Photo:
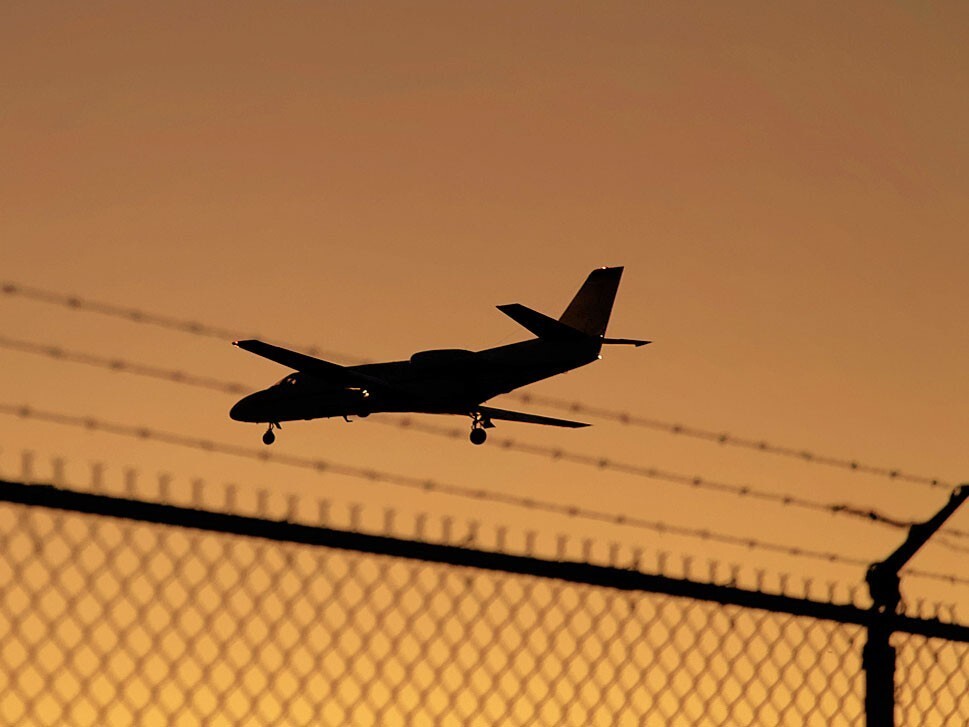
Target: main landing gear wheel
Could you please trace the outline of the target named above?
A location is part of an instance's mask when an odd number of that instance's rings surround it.
[[[475,445],[481,445],[487,440],[487,434],[485,429],[494,427],[494,425],[488,417],[484,416],[479,412],[471,412],[472,422],[470,436],[470,441]]]
[[[270,422],[268,428],[262,437],[263,443],[268,446],[274,443],[276,438],[273,430],[281,428],[278,423]]]

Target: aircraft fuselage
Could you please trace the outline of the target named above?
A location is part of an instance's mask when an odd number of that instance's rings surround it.
[[[243,398],[230,410],[230,418],[239,421],[263,423],[350,416],[361,416],[384,412],[407,412],[437,414],[468,414],[489,399],[543,379],[575,369],[597,360],[600,348],[596,341],[581,347],[536,339],[476,352],[450,349],[420,352],[408,360],[353,366],[348,370],[388,383],[387,387],[348,387],[330,384],[306,373],[295,372],[272,386]]]

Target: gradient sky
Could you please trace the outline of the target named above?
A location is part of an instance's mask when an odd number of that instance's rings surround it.
[[[873,1],[850,3],[486,3],[98,4],[25,3],[6,6],[0,30],[0,234],[2,279],[376,360],[397,359],[433,347],[482,348],[526,337],[492,306],[517,301],[557,316],[593,266],[626,265],[610,333],[654,340],[644,349],[610,349],[595,366],[533,386],[535,392],[933,476],[952,482],[969,481],[966,275],[969,270],[969,186],[968,5]],[[285,424],[274,450],[618,512],[877,561],[902,541],[898,531],[546,460],[380,425],[376,417],[348,425],[340,420]],[[20,449],[69,458],[71,481],[83,486],[90,461],[104,460],[113,484],[128,464],[138,468],[148,495],[156,471],[205,480],[211,504],[219,503],[223,482],[332,499],[337,510],[358,501],[377,525],[385,507],[509,527],[515,535],[534,527],[547,548],[558,533],[645,548],[647,567],[657,548],[694,556],[694,575],[705,576],[709,559],[770,571],[860,585],[864,571],[468,501],[0,416],[0,472],[18,474]],[[874,507],[901,518],[926,518],[945,501],[945,492],[597,421],[591,429],[567,432],[503,423],[497,435],[816,499]],[[3,349],[0,400],[258,447],[261,428],[228,420],[233,396],[77,366]],[[9,295],[0,297],[3,334],[264,387],[287,371],[218,341],[68,310]],[[911,580],[909,594],[969,606],[969,589]],[[931,545],[913,566],[968,576],[960,556]],[[951,524],[969,530],[969,510]]]

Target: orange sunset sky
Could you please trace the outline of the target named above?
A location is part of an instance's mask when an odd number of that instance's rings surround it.
[[[530,387],[531,392],[958,482],[969,481],[966,284],[969,271],[968,6],[960,2],[860,2],[851,3],[163,3],[7,3],[0,26],[0,280],[332,351],[335,361],[399,359],[432,347],[483,348],[528,337],[493,306],[517,301],[557,317],[592,267],[626,266],[609,333],[654,340],[648,348],[609,348],[600,363]],[[946,501],[946,491],[575,415],[596,425],[576,432],[504,422],[480,449],[467,443],[465,419],[420,419],[461,430],[453,439],[382,425],[379,417],[286,424],[271,450],[810,549],[830,550],[866,562],[883,558],[904,538],[900,530],[503,449],[503,438],[817,500],[873,508],[900,519],[925,519]],[[220,506],[224,483],[236,483],[243,500],[259,489],[332,500],[335,520],[352,503],[362,503],[366,527],[379,528],[385,506],[397,509],[401,533],[416,513],[482,524],[482,545],[498,525],[509,527],[508,548],[521,548],[525,529],[535,529],[543,553],[564,533],[577,559],[582,537],[595,537],[597,560],[616,541],[624,558],[638,546],[649,570],[660,551],[693,558],[692,575],[706,578],[709,560],[739,564],[747,586],[758,568],[820,583],[838,581],[838,600],[863,579],[864,569],[475,501],[3,415],[0,419],[0,473],[19,476],[21,449],[34,451],[39,476],[52,455],[67,457],[69,482],[86,488],[91,462],[106,462],[105,487],[119,491],[125,466],[138,468],[143,495],[153,497],[155,474],[169,471],[179,484],[202,478],[207,505]],[[226,413],[237,396],[59,361],[1,346],[0,405],[22,405],[261,449],[261,426],[231,422]],[[263,387],[288,371],[219,340],[51,305],[10,293],[0,296],[2,336]],[[906,594],[969,608],[969,587],[909,577]],[[964,552],[931,544],[911,565],[968,578]],[[508,399],[497,404],[559,417],[563,412]],[[950,526],[969,531],[969,507]]]

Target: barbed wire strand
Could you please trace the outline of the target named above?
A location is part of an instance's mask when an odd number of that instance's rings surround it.
[[[524,443],[508,438],[494,438],[494,446],[503,451],[513,451],[578,465],[613,471],[623,474],[690,488],[749,498],[784,507],[791,507],[834,515],[841,514],[858,518],[870,523],[886,525],[895,528],[908,528],[916,522],[886,516],[873,509],[864,509],[846,503],[825,503],[798,496],[773,492],[746,485],[731,484],[699,476],[672,472],[660,468],[618,461],[609,458],[572,452],[564,449]],[[127,373],[234,394],[243,393],[248,390],[244,384],[191,375],[181,371],[171,370],[116,358],[110,358],[69,350],[59,346],[43,345],[11,338],[0,335],[0,347],[46,356],[55,359],[102,368],[115,373]],[[456,427],[440,426],[417,421],[409,417],[389,417],[385,419],[374,418],[375,423],[446,438],[463,437],[464,431]],[[949,528],[945,532],[950,536],[969,537],[969,532]],[[951,542],[934,541],[951,549]]]
[[[937,541],[950,550],[961,553],[969,554],[969,547],[955,543],[948,539],[946,536],[953,534],[944,529],[936,537],[929,541],[930,543]]]
[[[902,469],[864,463],[854,459],[821,454],[808,450],[694,426],[645,417],[627,412],[544,395],[517,392],[506,395],[511,399],[526,403],[615,422],[623,425],[644,428],[716,444],[793,459],[806,463],[840,469],[903,482],[951,490],[953,483],[939,478],[907,472]],[[138,323],[154,325],[195,335],[217,338],[226,341],[244,338],[263,338],[258,334],[244,334],[231,329],[84,298],[11,282],[0,283],[0,292],[78,311],[92,312]],[[314,356],[328,357],[349,364],[372,363],[367,359],[300,343],[277,341],[280,345],[299,350]]]
[[[624,411],[619,411],[541,395],[520,392],[509,395],[514,399],[523,402],[620,423],[624,425],[651,429],[670,434],[701,440],[720,445],[736,447],[798,460],[807,463],[846,470],[914,484],[925,485],[935,488],[951,489],[953,484],[939,478],[910,473],[900,469],[862,463],[857,460],[820,454],[804,449],[770,443],[764,440],[753,439],[702,428],[644,417]]]
[[[76,311],[91,312],[140,324],[144,324],[179,331],[185,333],[227,341],[243,338],[264,338],[258,333],[240,333],[239,331],[205,323],[142,310],[137,308],[96,301],[81,297],[4,281],[0,286],[0,292],[7,295],[23,297],[35,301],[64,307]],[[332,357],[353,365],[367,362],[363,359],[323,349],[313,345],[306,346],[295,342],[277,341],[280,345],[296,348],[303,346],[302,350],[310,355]]]
[[[52,359],[91,366],[119,373],[126,373],[238,395],[251,390],[251,388],[241,383],[206,377],[118,358],[105,357],[67,349],[60,346],[41,344],[8,337],[0,334],[0,348],[44,356]]]
[[[489,502],[584,520],[653,531],[661,535],[665,534],[789,556],[823,561],[836,564],[868,567],[868,560],[840,554],[733,535],[707,529],[690,528],[623,514],[616,514],[573,505],[560,504],[528,497],[459,485],[323,460],[289,454],[283,454],[159,430],[107,421],[92,417],[71,415],[36,409],[29,406],[0,403],[0,414],[103,432],[141,440],[152,440],[175,446],[281,464],[322,473],[326,472],[372,482],[376,482],[483,502]],[[924,571],[908,570],[908,574],[922,578],[969,586],[969,579],[947,574]]]
[[[938,478],[913,474],[894,468],[865,464],[856,460],[819,454],[803,449],[770,443],[763,440],[746,438],[722,432],[652,419],[621,411],[590,406],[577,402],[571,402],[551,397],[521,392],[508,395],[526,404],[532,404],[620,423],[629,426],[641,427],[727,446],[736,447],[798,460],[802,462],[851,471],[904,482],[938,488],[951,489],[952,484]]]
[[[799,496],[774,492],[747,485],[742,485],[715,480],[700,476],[674,472],[655,467],[619,461],[605,457],[578,453],[560,448],[520,442],[511,438],[491,437],[494,446],[505,451],[513,451],[602,470],[609,470],[632,476],[639,477],[700,490],[705,490],[745,497],[786,507],[791,507],[831,514],[841,514],[896,528],[909,528],[917,521],[900,519],[885,515],[873,509],[867,509],[845,503],[826,503]],[[460,438],[466,433],[462,429],[418,421],[410,417],[395,417],[391,419],[374,419],[378,423],[391,425],[427,434],[449,438]],[[947,535],[959,537],[969,537],[969,532],[951,528],[945,530]]]

